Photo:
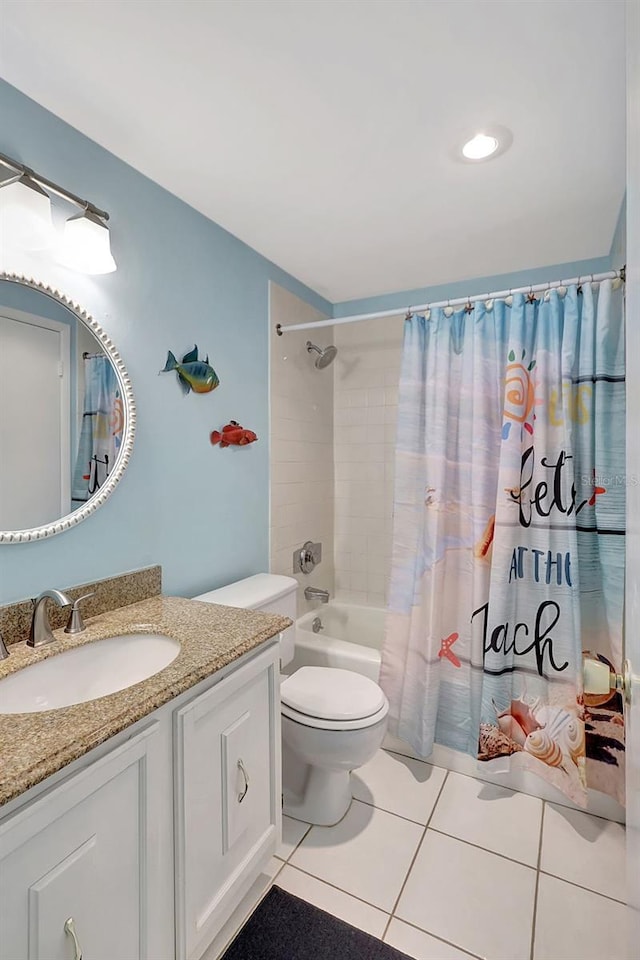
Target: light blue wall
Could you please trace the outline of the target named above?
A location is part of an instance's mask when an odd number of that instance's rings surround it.
[[[84,277],[54,265],[50,257],[32,256],[19,265],[24,271],[62,289],[94,315],[113,339],[130,373],[138,407],[138,432],[131,464],[113,497],[97,513],[70,531],[38,543],[0,546],[0,603],[34,595],[46,587],[72,585],[154,563],[163,564],[165,592],[189,595],[211,586],[268,568],[268,282],[272,279],[330,315],[331,305],[212,222],[0,80],[0,151],[17,159],[110,212],[117,272],[103,277]],[[222,383],[211,395],[182,397],[174,374],[158,376],[170,349],[179,356],[195,344],[209,355]],[[209,433],[233,418],[257,432],[260,441],[247,448],[220,450],[209,445]]]
[[[397,308],[402,309],[410,306],[471,295],[493,292],[533,284],[572,278],[576,276],[608,271],[612,268],[610,256],[567,263],[513,273],[474,279],[392,293],[375,297],[346,301],[334,304],[334,317],[338,317]],[[622,264],[615,262],[616,269]]]

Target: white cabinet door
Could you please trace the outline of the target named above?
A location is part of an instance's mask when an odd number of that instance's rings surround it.
[[[176,892],[179,960],[193,960],[202,954],[273,852],[280,832],[281,801],[280,784],[280,722],[278,679],[278,645],[272,647],[176,712],[177,767],[176,772],[176,849],[177,859]]]
[[[76,954],[71,936],[65,932],[65,922],[72,917],[85,960],[138,960],[146,957],[146,809],[145,768],[149,744],[157,729],[155,725],[43,796],[0,826],[0,960],[74,960]]]

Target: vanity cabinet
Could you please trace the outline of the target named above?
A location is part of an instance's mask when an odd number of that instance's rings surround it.
[[[148,798],[145,794],[145,768],[151,746],[159,730],[157,723],[42,797],[0,826],[0,959],[10,960],[72,960],[82,954],[91,960],[110,960],[146,957],[145,902],[147,855]],[[65,932],[65,924],[72,919],[79,945],[76,951],[71,932]]]
[[[245,891],[248,877],[253,879],[273,850],[280,831],[281,804],[280,767],[279,661],[267,652],[175,712],[176,742],[176,872],[178,960],[191,960],[200,956],[214,938]]]
[[[276,640],[208,678],[75,762],[72,773],[61,773],[35,787],[30,797],[0,819],[0,960],[77,960],[81,950],[84,960],[199,960],[268,862],[279,839],[281,810],[280,762],[279,647]],[[64,926],[72,918],[80,949]]]

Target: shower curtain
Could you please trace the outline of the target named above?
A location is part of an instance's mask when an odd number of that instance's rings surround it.
[[[72,501],[85,502],[102,486],[112,469],[121,445],[124,422],[124,412],[118,379],[109,359],[105,354],[85,357],[85,386],[83,415],[72,487]]]
[[[625,479],[624,304],[619,280],[548,291],[542,298],[520,295],[455,310],[435,309],[427,316],[406,320],[399,398],[391,584],[380,682],[390,701],[390,732],[407,741],[422,757],[430,755],[434,742],[472,754],[495,770],[528,769],[542,776],[578,804],[586,803],[586,783],[624,801],[624,743],[621,695],[582,696],[583,650],[620,672],[622,657]]]

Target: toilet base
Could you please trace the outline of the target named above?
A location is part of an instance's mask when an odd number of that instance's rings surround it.
[[[283,813],[294,819],[322,826],[332,826],[342,819],[349,809],[352,799],[350,772],[346,770],[334,771],[308,765],[304,794],[301,798],[285,788],[284,794]]]

